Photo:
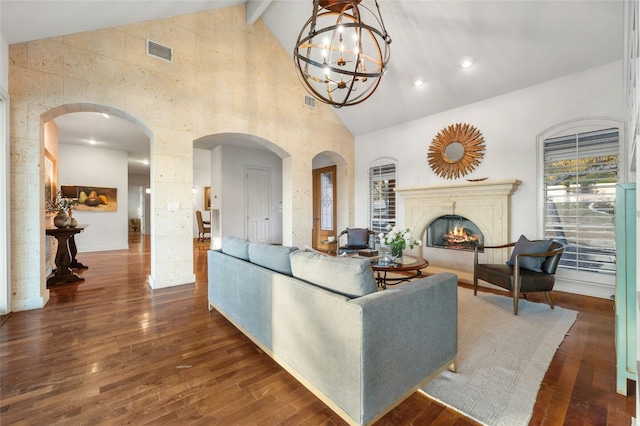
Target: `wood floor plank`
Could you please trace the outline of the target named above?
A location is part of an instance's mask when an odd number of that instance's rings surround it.
[[[344,421],[265,354],[215,310],[208,311],[207,292],[206,247],[194,246],[194,271],[197,283],[164,289],[150,290],[147,281],[149,270],[149,238],[131,233],[130,249],[98,253],[81,253],[78,258],[90,268],[79,272],[86,281],[51,288],[51,298],[45,309],[13,313],[3,317],[0,329],[0,424],[23,425],[49,424],[72,425],[214,425],[346,425]],[[579,311],[578,319],[553,359],[540,388],[530,425],[628,425],[635,414],[635,394],[625,397],[615,393],[614,311],[612,301],[554,292],[555,305]],[[380,420],[376,425],[476,425],[471,419],[416,392]],[[531,295],[528,300],[544,303],[544,296]]]

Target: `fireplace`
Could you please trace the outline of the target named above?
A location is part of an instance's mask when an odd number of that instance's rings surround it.
[[[462,238],[459,234],[461,228],[478,238],[478,242],[487,245],[499,245],[510,241],[510,225],[511,215],[510,210],[511,196],[522,182],[516,179],[501,179],[470,182],[462,181],[437,185],[407,188],[396,188],[396,192],[403,200],[406,226],[413,228],[415,237],[423,240],[425,244],[410,251],[415,255],[423,257],[429,261],[428,273],[447,271],[457,274],[461,282],[471,282],[473,273],[473,243],[461,243],[447,249],[432,244],[438,244],[437,240],[444,238],[453,242]],[[506,250],[489,250],[479,254],[481,263],[505,263],[508,259]],[[438,232],[428,229],[443,216],[448,229]],[[455,227],[459,219],[460,223],[456,231]],[[452,230],[453,234],[444,235]]]
[[[432,247],[456,250],[464,250],[473,251],[475,247],[484,243],[483,234],[477,225],[472,221],[460,215],[444,215],[437,218],[427,226],[425,243],[427,247]]]

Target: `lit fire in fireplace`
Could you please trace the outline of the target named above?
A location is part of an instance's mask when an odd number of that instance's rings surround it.
[[[483,243],[484,239],[482,232],[474,222],[462,216],[454,215],[445,215],[437,218],[429,224],[426,230],[426,246],[449,249],[471,251]]]
[[[444,245],[448,248],[471,248],[476,246],[479,244],[479,240],[478,236],[474,235],[469,229],[457,225],[452,229],[447,232],[442,237]]]

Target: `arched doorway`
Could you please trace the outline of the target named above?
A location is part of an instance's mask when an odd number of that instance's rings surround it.
[[[194,141],[194,165],[199,164],[200,171],[194,168],[194,182],[210,182],[210,210],[204,212],[211,218],[211,245],[214,249],[219,247],[221,236],[228,235],[273,244],[284,244],[283,206],[286,202],[284,191],[283,160],[291,156],[274,143],[254,135],[238,133],[222,133],[202,137]],[[198,156],[208,156],[209,168],[204,167]],[[194,197],[194,211],[202,204],[199,199]],[[194,192],[199,198],[200,190],[198,185],[194,185]],[[207,172],[209,176],[199,176]],[[194,221],[194,230],[198,227]]]
[[[344,197],[344,189],[348,183],[346,168],[346,161],[337,153],[330,151],[325,151],[315,155],[312,161],[313,191],[313,213],[312,246],[316,249],[328,251],[334,246],[333,237],[337,241],[338,236],[348,223],[345,217],[347,201]]]
[[[152,133],[149,128],[134,117],[118,109],[96,104],[71,104],[54,108],[41,115],[41,143],[44,147],[44,157],[55,164],[53,181],[56,188],[68,190],[88,186],[92,187],[109,188],[115,196],[107,209],[87,209],[75,211],[75,216],[80,223],[89,225],[77,242],[79,252],[128,249],[128,232],[130,228],[129,195],[129,182],[133,173],[143,177],[146,189],[152,186],[149,171]],[[49,242],[45,245],[45,276],[53,266],[50,258],[53,248]],[[143,202],[150,204],[150,197],[145,190]]]

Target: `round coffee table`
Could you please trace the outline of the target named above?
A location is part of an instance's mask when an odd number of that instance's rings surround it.
[[[429,264],[427,260],[411,256],[403,256],[402,258],[398,259],[394,262],[387,264],[383,264],[379,263],[379,260],[371,263],[373,269],[377,274],[376,279],[377,285],[383,289],[386,289],[387,284],[392,285],[404,282],[409,281],[422,275],[422,269],[426,268]],[[387,278],[387,272],[408,272],[414,270],[414,274],[409,276],[397,278]]]

